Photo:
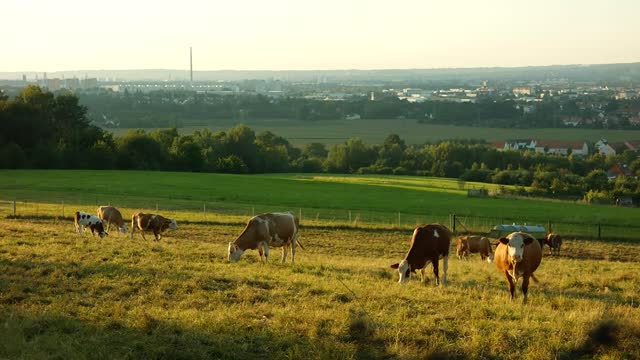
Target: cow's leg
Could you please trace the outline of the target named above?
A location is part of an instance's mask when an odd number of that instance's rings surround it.
[[[525,274],[523,277],[522,291],[523,293],[523,304],[527,304],[528,294],[528,287],[530,278],[529,274]]]
[[[145,231],[143,230],[141,230],[141,234],[143,238],[143,240],[145,240],[146,242]]]
[[[267,242],[263,242],[264,254],[264,261],[265,263],[268,262],[269,250],[269,246]]]
[[[515,287],[514,280],[507,270],[506,272],[505,270],[505,276],[506,276],[509,288],[511,299],[512,301],[515,297]]]
[[[444,256],[443,261],[443,285],[446,285],[447,281],[448,263],[448,256]]]
[[[297,235],[292,238],[291,250],[292,258],[292,264],[296,263],[295,262],[295,260],[297,241]]]
[[[154,231],[154,235],[157,242],[158,241],[160,240],[162,236],[161,233],[160,233],[156,231]]]
[[[282,252],[281,261],[283,264],[286,263],[286,259],[289,247],[286,243],[285,245],[282,246]]]
[[[440,284],[439,271],[439,260],[437,257],[434,259],[432,259],[433,270],[436,281],[436,285],[438,285]]]

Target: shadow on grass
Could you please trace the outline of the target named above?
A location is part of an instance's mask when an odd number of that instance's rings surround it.
[[[0,328],[0,358],[49,359],[256,359],[279,358],[307,358],[314,355],[320,357],[340,354],[331,341],[327,341],[305,337],[292,333],[278,333],[265,328],[243,328],[227,323],[205,329],[189,329],[174,323],[146,315],[137,320],[134,326],[125,326],[117,320],[112,320],[101,326],[85,321],[61,315],[39,315],[6,313],[0,313],[0,322],[4,323]]]

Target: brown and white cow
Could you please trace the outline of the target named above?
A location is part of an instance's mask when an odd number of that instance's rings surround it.
[[[514,232],[500,239],[498,245],[495,251],[494,261],[496,266],[505,276],[507,280],[512,301],[515,297],[516,286],[519,276],[523,278],[522,288],[523,296],[523,303],[527,304],[529,280],[531,278],[537,282],[534,273],[541,263],[542,255],[542,251],[539,243],[532,235],[521,232]]]
[[[112,206],[101,206],[97,208],[98,217],[107,223],[106,230],[109,231],[111,224],[114,224],[121,233],[126,234],[128,230],[126,224],[123,219],[122,215],[118,209]]]
[[[399,275],[399,283],[404,283],[410,279],[411,273],[421,269],[421,281],[425,281],[426,277],[425,272],[428,264],[432,263],[437,286],[440,284],[439,271],[439,258],[443,256],[443,269],[444,271],[442,284],[446,284],[446,280],[448,268],[448,257],[450,249],[451,239],[451,232],[445,226],[438,224],[428,224],[414,229],[410,244],[410,248],[402,262],[391,265],[391,268],[398,269]]]
[[[234,242],[230,242],[228,248],[228,261],[233,262],[238,261],[244,252],[248,249],[258,249],[261,260],[266,262],[268,259],[270,247],[282,247],[282,263],[285,263],[289,247],[291,247],[292,259],[292,264],[295,261],[296,245],[300,245],[304,250],[304,248],[298,239],[299,235],[299,221],[297,217],[290,212],[275,212],[262,214],[252,217],[248,222],[244,230]]]
[[[459,237],[457,241],[457,255],[458,259],[466,259],[470,253],[479,253],[481,256],[481,260],[490,263],[493,261],[493,253],[492,249],[491,244],[488,238],[481,236],[468,235]]]
[[[103,238],[109,234],[104,230],[104,226],[103,221],[96,216],[90,214],[85,212],[76,212],[74,215],[74,224],[77,232],[80,234],[82,233],[85,227],[90,227],[93,236],[97,232],[100,238]]]
[[[177,230],[177,224],[176,220],[166,218],[160,215],[141,213],[137,213],[132,216],[131,225],[131,231],[130,235],[132,239],[136,229],[141,230],[143,239],[146,240],[144,233],[151,230],[154,234],[156,242],[162,238],[161,233],[168,229]]]
[[[547,234],[544,240],[544,244],[548,245],[550,249],[551,255],[554,255],[559,256],[560,254],[560,250],[562,243],[562,237],[559,235],[555,233],[550,233],[548,234]]]

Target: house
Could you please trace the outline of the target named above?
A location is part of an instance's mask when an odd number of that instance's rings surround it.
[[[534,146],[534,150],[539,153],[553,154],[562,155],[567,155],[571,154],[573,155],[584,156],[588,155],[588,147],[585,141],[568,141],[546,140],[534,140],[535,144]]]
[[[610,145],[606,139],[600,139],[599,141],[595,143],[595,147],[598,153],[607,156],[614,155],[616,154],[616,150]]]
[[[620,176],[631,177],[635,177],[633,172],[624,164],[619,163],[612,167],[607,171],[607,176],[610,181],[614,181]]]
[[[640,140],[637,140],[633,141],[625,141],[623,145],[628,149],[633,151],[636,152],[640,152]]]
[[[527,149],[531,150],[535,149],[535,140],[525,139],[511,139],[513,140],[508,140],[506,141],[504,146],[504,150],[527,150]]]

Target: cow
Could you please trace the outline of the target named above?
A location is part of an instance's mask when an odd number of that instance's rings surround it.
[[[111,224],[114,224],[119,231],[125,235],[128,231],[127,226],[124,221],[122,215],[118,209],[112,206],[101,206],[97,208],[98,217],[107,223],[106,230],[109,231]]]
[[[95,236],[96,231],[101,239],[109,234],[105,231],[103,221],[96,216],[83,212],[79,211],[74,214],[74,222],[76,230],[81,235],[85,227],[89,227],[91,230],[93,236]]]
[[[551,255],[554,255],[559,256],[560,254],[560,250],[562,243],[562,237],[559,235],[555,233],[550,233],[548,234],[547,234],[544,240],[544,244],[548,245],[549,246]]]
[[[445,226],[438,224],[428,224],[414,229],[410,244],[410,248],[402,262],[391,265],[391,269],[397,269],[399,273],[399,283],[402,284],[409,280],[412,272],[417,272],[415,271],[421,269],[421,281],[424,282],[426,278],[426,267],[430,261],[433,265],[433,270],[436,281],[436,285],[440,285],[439,271],[438,273],[439,258],[443,256],[443,269],[444,271],[442,284],[446,284],[446,280],[448,268],[448,258],[451,241],[451,232]]]
[[[154,234],[156,242],[162,238],[161,233],[168,229],[177,230],[177,223],[175,219],[169,219],[160,215],[141,213],[137,213],[132,215],[130,236],[132,240],[136,229],[141,230],[142,237],[146,241],[145,231],[152,231]]]
[[[303,249],[305,248],[299,240],[299,221],[297,217],[290,212],[258,214],[250,219],[242,232],[234,242],[229,242],[228,249],[228,261],[233,262],[238,261],[244,252],[248,249],[258,249],[261,261],[267,262],[269,254],[269,247],[282,247],[282,256],[281,261],[285,264],[289,246],[291,249],[291,263],[295,263],[296,245],[299,245]]]
[[[503,273],[507,280],[512,301],[515,297],[516,284],[520,276],[523,278],[522,288],[523,296],[523,304],[527,304],[529,280],[530,278],[537,282],[534,273],[541,263],[542,255],[542,251],[539,243],[532,235],[521,232],[514,232],[504,237],[500,238],[498,245],[495,251],[494,262],[499,271]]]
[[[480,253],[482,262],[486,260],[490,264],[493,260],[493,253],[492,249],[491,244],[488,238],[481,236],[476,236],[468,235],[459,237],[457,241],[457,255],[458,259],[467,259],[468,253]]]

